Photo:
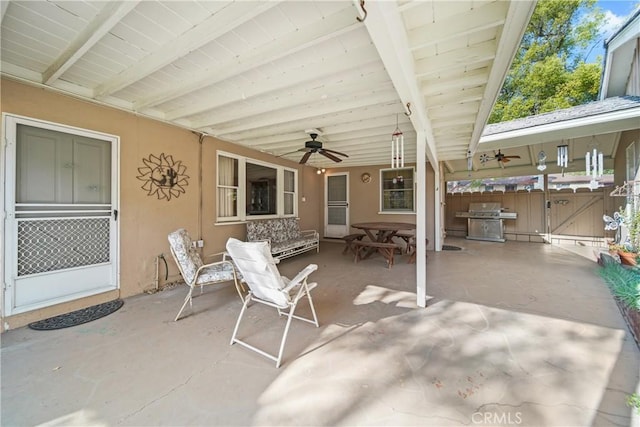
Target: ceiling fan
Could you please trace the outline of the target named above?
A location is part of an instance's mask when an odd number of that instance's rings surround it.
[[[335,162],[340,162],[343,160],[336,156],[337,155],[345,157],[349,157],[348,155],[340,152],[328,149],[323,148],[322,142],[316,140],[318,133],[310,133],[311,140],[305,142],[305,147],[296,151],[305,152],[299,163],[301,164],[305,164],[313,153],[318,153],[326,157]]]
[[[482,154],[480,157],[480,162],[483,164],[491,160],[497,160],[498,162],[505,163],[510,161],[510,159],[518,159],[521,157],[518,155],[513,155],[507,156],[509,155],[502,154],[500,150],[499,149],[497,153],[496,154],[494,150],[494,155],[495,156],[491,157],[486,154]]]

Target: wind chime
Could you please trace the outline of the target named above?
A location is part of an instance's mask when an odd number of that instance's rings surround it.
[[[404,139],[403,134],[398,125],[398,117],[396,114],[396,128],[392,135],[391,146],[391,167],[392,169],[404,167]]]
[[[604,168],[603,165],[603,152],[598,152],[595,147],[592,152],[587,152],[585,156],[585,165],[586,175],[591,176],[590,185],[589,183],[591,189],[595,189],[598,188],[598,179],[602,177]]]
[[[562,175],[564,178],[564,169],[567,168],[568,164],[568,145],[564,144],[557,147],[558,152],[557,153],[557,164],[562,170]]]

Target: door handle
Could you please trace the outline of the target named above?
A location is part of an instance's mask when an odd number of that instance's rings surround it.
[[[114,220],[117,221],[118,215],[118,210],[116,209],[113,210]]]

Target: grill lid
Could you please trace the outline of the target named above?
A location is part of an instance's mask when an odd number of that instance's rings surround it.
[[[474,213],[500,213],[502,210],[501,203],[497,202],[486,202],[482,203],[469,203],[469,212]]]

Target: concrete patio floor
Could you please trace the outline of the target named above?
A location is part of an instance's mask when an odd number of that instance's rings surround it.
[[[342,244],[322,241],[320,254],[310,253],[281,262],[280,270],[291,277],[310,262],[320,265],[312,277],[320,285],[312,292],[321,327],[293,321],[280,370],[269,360],[229,341],[241,304],[231,284],[207,288],[180,322],[172,322],[187,291],[184,286],[126,299],[124,308],[102,319],[68,329],[43,332],[22,328],[5,332],[1,338],[1,426],[54,425],[128,425],[225,425],[428,425],[625,426],[638,424],[638,418],[626,404],[627,396],[638,390],[640,353],[593,261],[551,245],[512,242],[500,243],[447,239],[447,244],[461,246],[463,250],[428,253],[428,308],[417,308],[415,302],[415,265],[408,264],[404,255],[390,271],[379,256],[354,264],[351,257],[341,255]],[[239,333],[242,338],[275,350],[285,323],[270,308],[253,304]]]

